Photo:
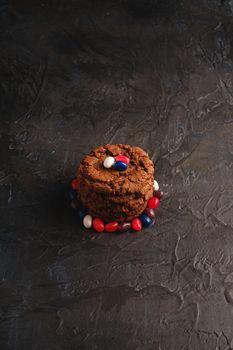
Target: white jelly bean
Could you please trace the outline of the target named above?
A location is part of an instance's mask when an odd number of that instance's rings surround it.
[[[108,157],[104,160],[103,164],[105,168],[111,168],[115,162],[115,161],[114,157],[108,156],[110,157]]]
[[[158,191],[159,189],[159,185],[157,181],[155,179],[154,182],[154,186],[153,184],[154,191]]]
[[[91,228],[92,226],[92,216],[88,214],[87,216],[86,214],[83,220],[83,224],[85,228]]]

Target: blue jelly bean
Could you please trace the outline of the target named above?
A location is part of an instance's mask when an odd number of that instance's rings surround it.
[[[119,162],[115,162],[113,166],[114,170],[121,171],[123,171],[127,169],[128,167],[129,166],[125,163],[121,161],[117,161]]]
[[[139,217],[141,221],[143,226],[146,227],[148,227],[150,224],[151,226],[152,220],[149,216],[144,213],[142,213]]]
[[[83,221],[83,219],[87,213],[87,209],[81,206],[80,208],[79,206],[78,213],[78,214],[80,221]]]
[[[72,201],[77,199],[77,192],[75,190],[71,189],[69,191],[69,197],[71,201]]]

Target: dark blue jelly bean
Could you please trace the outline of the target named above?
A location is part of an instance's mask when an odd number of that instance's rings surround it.
[[[86,208],[85,208],[81,206],[80,208],[79,206],[78,213],[78,214],[80,221],[83,221],[84,218],[87,213],[88,213]]]
[[[152,219],[147,215],[144,213],[142,213],[139,217],[141,221],[143,226],[146,227],[147,227],[152,223]]]
[[[70,189],[69,192],[69,197],[71,201],[78,199],[77,198],[77,191],[76,191],[72,189]]]
[[[121,161],[119,161],[115,163],[114,164],[113,166],[114,170],[120,171],[123,171],[127,169],[128,167],[129,166],[125,163]]]

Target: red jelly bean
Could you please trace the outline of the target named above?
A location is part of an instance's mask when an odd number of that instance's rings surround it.
[[[160,199],[164,196],[164,192],[159,190],[158,191],[154,191],[154,194],[153,195],[158,198]]]
[[[123,155],[119,155],[115,157],[115,161],[117,162],[120,161],[126,163],[128,165],[130,163],[130,159],[127,157]]]
[[[142,228],[142,224],[139,218],[136,218],[132,220],[132,228],[136,231],[140,231]]]
[[[152,197],[148,202],[148,207],[152,209],[156,209],[158,206],[160,201],[159,198],[155,197]]]
[[[96,218],[94,219],[92,224],[94,229],[98,232],[100,232],[104,231],[104,224],[102,220],[98,218]]]
[[[105,225],[105,230],[108,232],[112,232],[117,231],[119,225],[118,222],[112,222]]]
[[[73,179],[71,183],[72,189],[77,190],[78,188],[78,180],[77,179]]]

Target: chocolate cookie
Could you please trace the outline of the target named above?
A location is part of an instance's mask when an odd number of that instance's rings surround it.
[[[154,170],[154,166],[147,153],[139,147],[132,147],[128,145],[120,144],[113,145],[108,144],[96,148],[88,155],[83,159],[78,170],[77,176],[79,184],[79,191],[78,193],[79,199],[82,203],[94,217],[98,217],[107,222],[114,221],[122,222],[131,220],[139,215],[143,212],[147,205],[148,200],[153,196]],[[127,169],[123,171],[115,170],[114,167],[109,168],[105,168],[103,164],[105,159],[110,156],[114,157],[123,155],[129,158],[130,162]]]

